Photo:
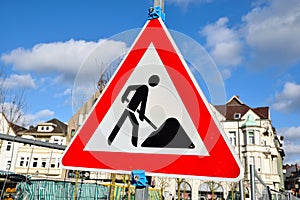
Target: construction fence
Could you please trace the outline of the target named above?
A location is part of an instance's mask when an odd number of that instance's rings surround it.
[[[97,200],[108,200],[110,191],[110,184],[81,183],[67,182],[62,181],[40,180],[31,180],[31,183],[23,182],[17,184],[16,191],[15,200]],[[128,189],[123,185],[115,185],[114,190],[114,200],[119,200],[128,199]],[[149,188],[149,200],[160,200],[160,191],[157,189]],[[131,194],[130,199],[134,199],[134,194],[135,188],[131,185],[130,190]]]

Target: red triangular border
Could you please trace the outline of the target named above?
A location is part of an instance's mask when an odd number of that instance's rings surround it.
[[[205,101],[197,89],[194,82],[191,78],[189,73],[185,67],[175,45],[171,42],[171,38],[161,19],[154,19],[148,21],[135,42],[131,50],[125,58],[111,81],[93,108],[90,114],[63,155],[62,162],[63,166],[69,168],[100,169],[108,171],[114,170],[123,171],[129,171],[142,169],[149,173],[156,173],[160,174],[186,176],[193,178],[213,178],[235,180],[241,179],[242,173],[241,163],[237,160],[233,150],[229,147],[215,121],[207,107],[209,106]],[[209,156],[177,155],[116,152],[105,152],[101,151],[93,152],[84,151],[85,146],[96,130],[118,94],[128,79],[131,73],[138,64],[148,47],[152,42],[157,52],[182,100],[201,138],[209,153]],[[159,161],[173,160],[169,164],[159,167]],[[109,159],[109,163],[113,163],[113,167],[106,162]],[[182,75],[178,78],[178,71]],[[196,98],[190,98],[191,95]]]

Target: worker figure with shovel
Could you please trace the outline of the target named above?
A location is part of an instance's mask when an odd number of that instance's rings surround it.
[[[142,122],[145,119],[149,122],[148,118],[145,116],[145,112],[148,95],[149,89],[147,85],[130,85],[123,94],[121,99],[122,103],[127,102],[129,102],[126,109],[125,109],[117,123],[108,138],[108,144],[111,145],[111,144],[120,130],[120,129],[127,118],[129,118],[130,121],[132,125],[132,135],[131,142],[133,146],[137,147],[139,126],[139,122],[135,116],[135,112],[139,113],[139,118]],[[155,75],[152,75],[148,80],[148,85],[152,87],[154,87],[158,85],[159,81],[160,81],[159,76]],[[135,92],[133,96],[130,100],[130,102],[127,98],[128,96],[131,91],[135,91]],[[140,104],[140,109],[138,109],[138,108]],[[152,124],[155,128],[156,129],[155,125]]]

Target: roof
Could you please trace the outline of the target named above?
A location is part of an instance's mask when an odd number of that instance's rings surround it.
[[[245,104],[240,100],[238,96],[234,96],[225,104],[227,105],[217,105],[213,106],[227,119],[225,120],[237,120],[233,117],[236,113],[240,113],[241,115],[242,116],[246,114],[250,109],[262,119],[269,119],[269,107],[262,107],[252,108]]]
[[[10,123],[10,125],[14,132],[17,133],[21,131],[26,131],[27,129],[23,127],[13,123]]]
[[[67,131],[67,125],[64,123],[55,118],[54,118],[44,123],[48,123],[51,124],[49,123],[56,125],[55,127],[54,125],[54,130],[50,132],[53,133],[65,133],[66,135]],[[37,129],[39,125],[39,124],[36,126],[31,126],[29,129],[29,130],[23,132],[28,133],[34,133],[38,132]]]
[[[3,117],[4,119],[8,124],[12,131],[16,134],[19,132],[27,130],[26,128],[21,126],[9,121],[4,112],[0,112],[0,113]]]

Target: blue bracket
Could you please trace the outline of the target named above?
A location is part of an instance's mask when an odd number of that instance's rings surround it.
[[[131,173],[131,184],[137,187],[146,187],[148,183],[148,181],[146,177],[145,172],[144,170],[133,170]]]
[[[160,6],[156,6],[154,7],[150,7],[148,13],[148,20],[155,19],[160,17],[164,23],[165,21],[165,13],[162,12],[162,8]]]

